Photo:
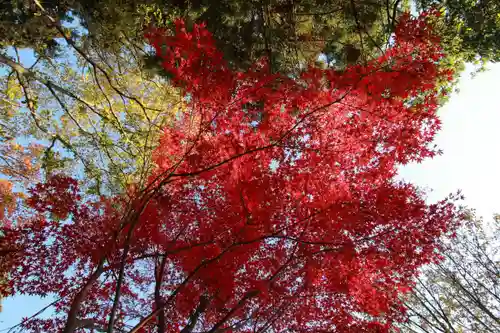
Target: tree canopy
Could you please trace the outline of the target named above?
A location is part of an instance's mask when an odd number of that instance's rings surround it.
[[[496,62],[500,60],[500,17],[498,13],[500,12],[500,6],[497,1],[491,0],[472,1],[456,0],[449,0],[445,1],[439,0],[421,0],[416,2],[418,7],[423,10],[429,9],[434,6],[441,8],[444,14],[441,22],[439,26],[442,31],[443,44],[449,54],[469,62],[479,62],[486,63],[487,61]]]
[[[86,330],[142,332],[268,332],[280,331],[387,332],[404,319],[405,309],[401,300],[421,266],[435,260],[440,237],[453,232],[463,217],[452,196],[432,205],[425,204],[424,193],[412,185],[396,180],[397,166],[431,157],[440,152],[431,142],[440,125],[436,114],[442,92],[438,87],[440,81],[452,79],[453,72],[438,65],[445,55],[428,21],[439,12],[429,12],[416,19],[407,14],[399,18],[392,44],[377,58],[341,69],[310,66],[294,76],[276,72],[265,57],[244,70],[235,69],[218,49],[215,37],[201,24],[190,25],[178,18],[173,32],[167,27],[151,28],[145,34],[173,88],[181,92],[186,107],[165,123],[159,123],[158,142],[154,147],[139,146],[153,167],[119,191],[97,196],[86,193],[88,178],[79,180],[59,172],[47,173],[44,180],[29,190],[23,205],[2,220],[0,271],[9,273],[8,283],[0,289],[3,295],[54,295],[54,315],[47,319],[34,317],[23,320],[18,329],[35,332],[82,332]],[[35,81],[51,99],[70,123],[74,108],[86,107],[85,117],[97,111],[96,120],[108,116],[114,136],[108,152],[133,140],[135,132],[152,123],[156,101],[126,76],[108,77],[107,60],[116,74],[125,64],[113,58],[89,56],[68,36],[64,39],[89,68],[92,86],[77,82],[52,83],[51,76],[21,66],[18,60],[4,57],[2,62],[12,69],[24,94],[33,90],[22,86]],[[29,113],[42,134],[45,128],[57,142],[79,146],[55,124],[39,124],[33,98],[25,96]],[[79,128],[79,140],[89,137],[84,147],[98,147],[102,153],[109,146],[97,141],[102,130],[92,131],[91,126]],[[120,131],[121,115],[125,126],[130,126],[130,137]],[[121,156],[110,154],[106,170]],[[141,120],[135,128],[128,123],[133,115]]]
[[[429,205],[422,190],[396,179],[398,165],[430,158],[441,152],[431,143],[440,126],[437,110],[446,98],[464,61],[498,61],[498,4],[494,1],[409,1],[237,0],[59,1],[9,0],[0,17],[0,296],[25,294],[53,297],[53,315],[47,319],[28,317],[14,329],[31,332],[316,332],[388,332],[399,327],[458,331],[479,317],[477,330],[498,324],[498,314],[488,309],[494,283],[481,267],[466,271],[451,264],[472,265],[446,244],[465,217],[455,195]],[[417,276],[425,264],[442,273]],[[471,252],[480,257],[484,242]],[[434,298],[435,293],[447,291],[443,300]],[[469,246],[469,233],[458,237]]]
[[[174,16],[182,16],[189,24],[205,21],[229,63],[238,68],[245,69],[264,54],[269,57],[274,70],[295,71],[301,62],[314,62],[320,54],[325,54],[330,65],[340,67],[377,57],[387,47],[397,22],[404,13],[412,9],[412,2],[397,0],[361,0],[339,1],[311,0],[255,0],[251,1],[231,0],[210,1],[206,0],[151,0],[147,1],[123,0],[88,1],[60,0],[44,4],[46,12],[60,20],[78,18],[101,49],[112,48],[124,37],[141,42],[143,26],[150,24],[161,25],[169,24]],[[420,0],[413,3],[413,10],[422,11],[436,8],[445,13],[437,23],[445,50],[456,62],[480,60],[485,61],[498,61],[499,22],[497,1],[439,0]],[[14,0],[9,2],[2,14],[0,29],[3,34],[2,45],[14,45],[18,47],[33,47],[42,52],[55,52],[60,44],[58,40],[62,33],[41,15],[35,1]]]
[[[122,192],[128,184],[135,182],[151,170],[150,155],[156,144],[161,129],[182,107],[182,97],[166,80],[144,69],[144,56],[148,54],[144,43],[137,43],[124,37],[105,50],[80,26],[67,26],[71,23],[56,20],[41,6],[41,15],[49,21],[53,20],[52,27],[60,33],[57,54],[52,56],[36,50],[21,50],[15,45],[8,48],[0,57],[0,63],[6,66],[2,72],[1,109],[2,150],[5,154],[0,163],[0,171],[10,182],[22,178],[32,184],[39,179],[41,168],[44,178],[62,169],[75,175],[83,172],[88,181],[86,188],[93,194]]]

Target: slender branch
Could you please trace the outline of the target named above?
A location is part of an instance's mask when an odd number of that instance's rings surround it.
[[[167,258],[165,253],[161,258],[159,265],[157,265],[156,269],[155,280],[156,278],[154,294],[155,300],[155,305],[157,308],[162,306],[163,301],[161,297],[161,290]],[[157,319],[158,333],[163,333],[166,331],[165,314],[162,310],[158,315]]]
[[[253,290],[246,293],[245,294],[238,302],[221,320],[215,324],[209,332],[210,333],[215,333],[218,329],[220,327],[239,309],[243,306],[246,301],[257,296],[260,292],[257,290]]]
[[[62,297],[60,297],[44,307],[38,311],[36,313],[25,319],[21,322],[17,324],[6,329],[1,330],[3,331],[7,330],[7,333],[9,333],[13,330],[39,315],[49,308],[56,304],[58,302],[64,298]]]
[[[193,330],[196,326],[198,320],[201,314],[206,311],[206,307],[207,308],[209,303],[209,299],[207,296],[203,295],[200,298],[199,304],[190,316],[188,323],[180,332],[181,333],[192,333]]]

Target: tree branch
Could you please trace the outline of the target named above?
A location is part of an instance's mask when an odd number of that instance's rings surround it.
[[[68,314],[63,333],[73,333],[78,327],[79,321],[77,317],[82,303],[85,299],[92,286],[97,280],[99,278],[103,271],[104,260],[101,261],[94,272],[90,277],[83,287],[76,295],[71,304]]]

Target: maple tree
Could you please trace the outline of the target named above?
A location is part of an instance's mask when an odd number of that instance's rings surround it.
[[[434,156],[438,151],[431,141],[440,124],[436,114],[440,92],[436,87],[438,80],[451,78],[452,73],[437,66],[443,55],[436,37],[426,23],[429,12],[415,19],[406,14],[400,21],[392,45],[380,57],[363,65],[353,65],[341,71],[311,67],[294,77],[271,72],[265,58],[245,72],[234,71],[226,64],[210,33],[201,24],[188,31],[182,20],[177,20],[175,34],[155,28],[146,33],[173,85],[184,91],[187,109],[177,114],[174,122],[165,126],[152,158],[157,166],[143,185],[128,186],[128,196],[85,196],[76,180],[58,173],[32,188],[24,206],[4,219],[0,247],[3,254],[0,269],[11,273],[7,286],[1,288],[2,295],[29,294],[54,296],[54,315],[48,319],[26,318],[19,327],[32,332],[120,331],[137,332],[389,332],[394,323],[404,319],[404,308],[399,296],[407,291],[419,267],[436,259],[439,236],[454,230],[461,216],[451,197],[431,205],[425,203],[424,194],[412,185],[395,180],[397,165]]]

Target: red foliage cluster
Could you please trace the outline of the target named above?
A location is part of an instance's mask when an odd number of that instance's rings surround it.
[[[435,82],[452,74],[437,67],[442,52],[423,18],[402,17],[392,46],[378,59],[340,71],[310,67],[295,78],[270,72],[265,59],[246,72],[234,72],[228,67],[208,31],[200,24],[187,32],[182,20],[177,21],[175,34],[152,30],[147,37],[163,60],[163,67],[171,74],[173,84],[185,90],[189,108],[170,126],[166,126],[154,158],[158,166],[145,189],[136,192],[136,201],[128,207],[124,200],[110,199],[92,203],[79,198],[73,181],[60,177],[36,188],[29,202],[38,213],[51,212],[61,219],[50,219],[38,214],[22,229],[6,230],[5,240],[21,249],[3,264],[22,267],[12,274],[9,293],[55,294],[63,298],[55,303],[63,317],[42,324],[64,327],[65,316],[93,320],[92,325],[106,326],[115,297],[117,280],[122,281],[115,325],[125,330],[127,320],[135,320],[135,331],[201,332],[387,332],[395,321],[404,319],[404,310],[397,298],[408,288],[418,267],[434,259],[438,237],[453,228],[458,218],[455,206],[447,200],[428,206],[417,188],[395,180],[396,166],[437,154],[431,143],[439,124],[436,114],[438,93]],[[29,320],[24,326],[33,328],[43,321]]]

